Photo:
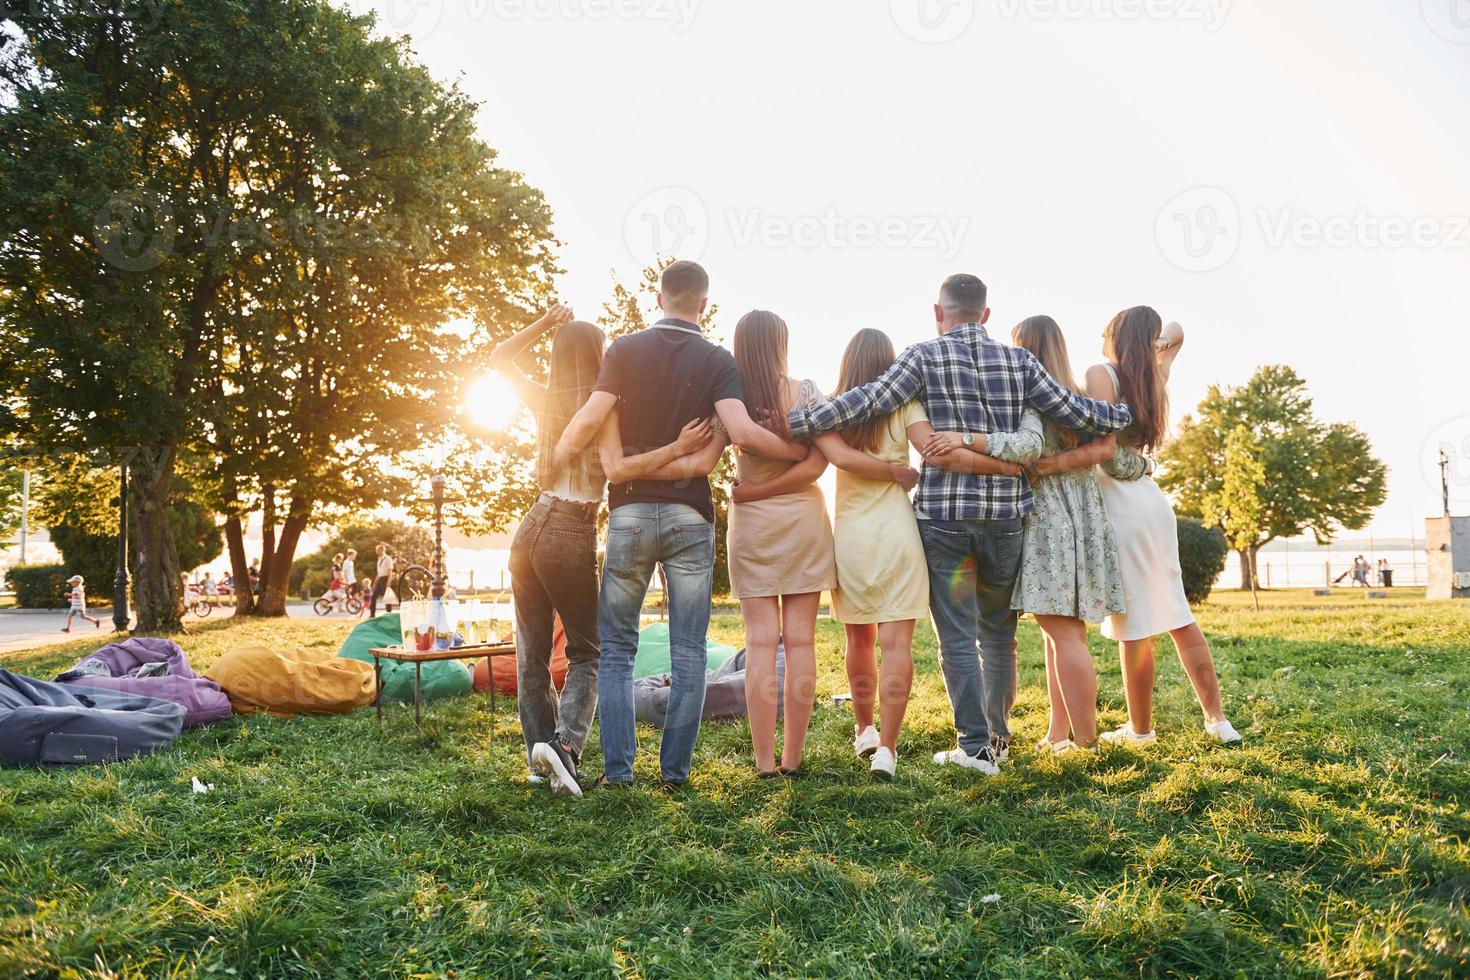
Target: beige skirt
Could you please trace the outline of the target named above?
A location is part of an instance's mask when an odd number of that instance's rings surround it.
[[[812,484],[798,492],[751,502],[732,504],[727,539],[728,562],[733,595],[738,599],[805,594],[831,590],[838,584],[832,531],[821,489]]]

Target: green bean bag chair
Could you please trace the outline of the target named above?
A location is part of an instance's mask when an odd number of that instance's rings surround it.
[[[654,623],[640,631],[638,649],[635,657],[633,676],[637,679],[671,673],[669,627],[667,623]],[[722,665],[737,653],[736,649],[707,639],[708,662],[706,670],[712,670]]]
[[[401,639],[399,614],[391,613],[366,620],[354,627],[339,651],[337,656],[373,664],[372,649],[400,645]],[[421,696],[426,701],[470,694],[473,686],[471,670],[460,660],[450,660],[422,664],[419,668],[421,672]],[[415,668],[413,664],[381,660],[382,694],[384,701],[411,702],[413,698]]]

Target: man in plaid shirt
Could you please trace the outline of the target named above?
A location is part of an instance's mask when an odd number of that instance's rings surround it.
[[[942,669],[954,713],[959,748],[934,755],[936,764],[956,764],[993,776],[1008,755],[1017,616],[1010,606],[1021,559],[1022,519],[1032,508],[1032,494],[1026,478],[950,471],[925,460],[914,503],[929,567],[931,612],[940,641]],[[946,279],[934,310],[940,337],[907,348],[880,379],[816,407],[789,413],[792,438],[804,440],[891,413],[911,400],[921,400],[935,429],[960,446],[985,453],[986,433],[1021,430],[1023,411],[1030,406],[1063,426],[1102,435],[1121,430],[1133,421],[1127,407],[1080,396],[1056,382],[1029,352],[991,340],[984,326],[989,317],[986,285],[975,276],[960,274]]]

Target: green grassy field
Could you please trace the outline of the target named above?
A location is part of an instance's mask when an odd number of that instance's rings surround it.
[[[1227,709],[1247,739],[1236,751],[1209,744],[1177,660],[1161,658],[1157,747],[1058,760],[1022,751],[991,781],[934,768],[927,756],[953,741],[931,633],[921,629],[919,677],[895,783],[875,784],[849,750],[850,720],[829,698],[844,690],[839,626],[824,620],[820,633],[821,685],[807,780],[772,785],[755,780],[743,726],[707,726],[699,747],[691,793],[656,791],[656,734],[644,731],[636,790],[566,801],[526,785],[515,717],[503,700],[494,728],[483,697],[430,706],[422,735],[399,707],[380,730],[370,710],[337,719],[240,719],[185,737],[159,756],[101,769],[0,772],[0,976],[710,976],[714,975],[1059,976],[1160,975],[1316,976],[1465,975],[1470,972],[1470,733],[1470,604],[1427,604],[1408,591],[1389,601],[1273,593],[1258,614],[1237,594],[1217,597],[1200,614],[1223,676]],[[335,647],[347,626],[303,621],[234,624],[211,621],[181,640],[198,667],[240,642]],[[1016,744],[1028,747],[1045,729],[1038,633],[1024,624]],[[96,645],[96,640],[0,658],[11,669],[44,677]],[[1105,725],[1123,720],[1115,653],[1095,633]],[[738,643],[739,618],[722,614],[715,633]],[[217,786],[209,795],[190,794],[191,775]]]

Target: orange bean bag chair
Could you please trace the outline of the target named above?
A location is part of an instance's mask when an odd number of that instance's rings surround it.
[[[491,658],[488,662],[491,666],[487,671],[487,659],[481,658],[476,661],[473,674],[474,690],[478,692],[488,692],[492,678],[497,692],[513,697],[517,694],[517,661],[515,657],[506,656]],[[553,683],[558,691],[563,688],[568,668],[568,661],[566,653],[567,638],[559,616],[554,618],[553,651],[550,665]],[[515,637],[513,633],[503,638],[503,642],[515,642]]]
[[[290,717],[296,714],[337,715],[372,704],[374,699],[374,672],[371,664],[335,656],[331,651],[306,649],[281,651],[259,646],[244,646],[227,651],[205,671],[204,676],[218,684],[229,699],[234,712],[245,715],[263,712],[280,717]]]

